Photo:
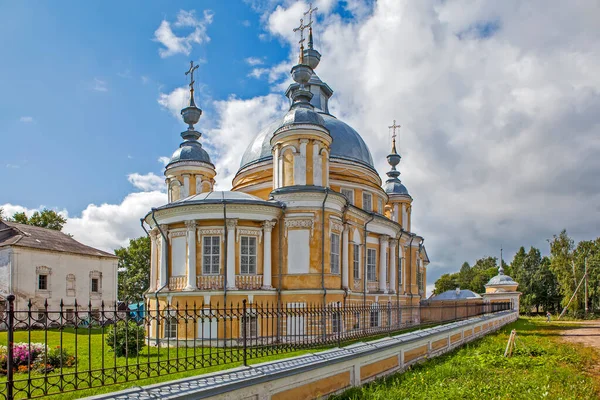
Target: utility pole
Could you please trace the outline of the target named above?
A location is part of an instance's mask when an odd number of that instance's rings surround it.
[[[588,310],[588,286],[587,267],[587,256],[584,260],[584,275],[585,279],[584,288],[585,308],[585,315],[587,318]]]

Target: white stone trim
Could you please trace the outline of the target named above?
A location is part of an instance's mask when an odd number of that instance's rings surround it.
[[[285,230],[285,237],[287,238],[288,229],[293,228],[306,229],[310,229],[310,235],[312,238],[314,229],[313,228],[314,223],[313,219],[288,218],[286,218],[284,222]]]
[[[253,227],[238,226],[236,230],[236,242],[239,242],[240,238],[240,236],[254,236],[258,237],[258,242],[262,244],[263,231],[261,228]]]

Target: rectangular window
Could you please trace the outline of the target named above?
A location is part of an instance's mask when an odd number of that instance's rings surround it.
[[[354,279],[356,280],[360,279],[360,250],[359,245],[355,244],[353,246],[353,267]]]
[[[367,277],[368,281],[375,281],[377,280],[376,269],[376,261],[377,257],[376,250],[374,249],[368,249],[367,258]]]
[[[359,329],[360,329],[360,312],[355,312],[354,315],[353,328],[354,330]]]
[[[337,333],[341,332],[341,317],[339,312],[334,312],[332,315],[332,333]]]
[[[378,199],[378,213],[383,214],[383,206],[382,199]]]
[[[256,274],[257,255],[256,242],[256,237],[242,236],[241,239],[241,249],[240,270],[242,274]]]
[[[340,235],[333,233],[331,235],[331,243],[330,264],[331,274],[339,274],[340,270]]]
[[[366,211],[372,211],[372,195],[369,193],[363,192],[363,206],[362,208]]]
[[[100,321],[100,310],[97,308],[92,308],[91,313],[92,320],[98,322],[96,321]]]
[[[402,284],[403,275],[402,274],[402,269],[403,271],[402,264],[403,258],[401,257],[399,257],[398,262],[398,280],[399,284]]]
[[[42,323],[40,324],[45,324],[47,320],[47,312],[43,311],[38,311],[37,322]]]
[[[221,240],[219,236],[203,236],[203,275],[214,275],[219,274],[220,268],[220,248]]]
[[[342,194],[347,198],[350,203],[350,204],[354,204],[354,191],[355,190],[342,188],[341,191]]]
[[[168,338],[173,339],[177,337],[177,319],[173,317],[167,317],[165,320],[164,330],[164,334],[165,338]]]
[[[379,325],[379,310],[371,310],[370,313],[370,327],[378,327]]]
[[[73,322],[74,320],[74,309],[70,308],[67,308],[66,310],[66,314],[65,318],[67,322]]]
[[[245,321],[246,327],[246,332],[247,338],[254,338],[258,337],[258,320],[256,315],[254,314],[247,314],[246,317]],[[241,332],[241,336],[243,337],[243,332]]]
[[[91,292],[96,293],[100,292],[99,291],[99,279],[97,278],[92,278],[91,281]]]
[[[39,276],[38,274],[38,290],[48,290],[48,275],[44,274],[40,274]]]

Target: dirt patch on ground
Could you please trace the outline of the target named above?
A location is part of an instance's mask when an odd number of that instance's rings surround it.
[[[569,327],[560,332],[562,339],[571,343],[579,343],[587,347],[595,348],[600,356],[600,320],[593,320],[595,321],[568,322]],[[600,381],[600,363],[596,363],[589,372],[593,375]]]

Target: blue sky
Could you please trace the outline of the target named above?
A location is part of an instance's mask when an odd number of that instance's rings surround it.
[[[428,286],[443,273],[458,270],[463,261],[498,255],[501,244],[509,261],[520,246],[535,246],[548,253],[547,239],[565,229],[577,240],[596,238],[600,224],[600,67],[600,10],[594,2],[431,0],[313,0],[319,9],[315,32],[315,44],[323,56],[316,73],[335,91],[329,106],[333,114],[357,130],[370,148],[376,168],[382,175],[389,169],[385,157],[390,149],[388,128],[394,119],[402,126],[398,138],[401,178],[413,198],[412,230],[425,237],[429,257]],[[0,149],[0,205],[9,215],[16,211],[32,212],[44,205],[69,214],[65,230],[82,242],[109,251],[142,234],[138,220],[149,208],[165,203],[160,158],[172,154],[181,141],[179,133],[186,127],[176,115],[183,104],[186,70],[191,59],[201,64],[197,78],[197,101],[204,112],[199,128],[217,170],[218,189],[227,189],[248,143],[272,119],[281,116],[287,106],[283,94],[290,80],[288,74],[297,57],[297,37],[291,32],[308,6],[307,0],[69,2],[19,1],[0,3]]]
[[[4,150],[0,179],[9,190],[3,191],[1,201],[32,208],[41,205],[68,209],[71,214],[77,214],[92,202],[117,202],[132,189],[125,176],[136,171],[163,171],[157,157],[168,155],[177,147],[183,125],[156,102],[160,93],[185,84],[184,72],[191,59],[201,62],[197,81],[201,89],[200,98],[223,99],[232,94],[244,98],[270,91],[267,82],[246,76],[252,68],[243,60],[249,57],[260,57],[271,63],[280,61],[288,54],[279,40],[260,40],[259,15],[243,2],[214,1],[150,2],[61,2],[29,1],[25,2],[3,2],[0,6],[0,35],[5,38],[0,45],[3,61],[0,65],[3,95],[0,99],[0,128]],[[199,19],[206,8],[215,15],[206,30],[211,41],[192,47],[190,55],[178,54],[164,58],[159,56],[160,43],[154,40],[154,33],[163,20],[174,21],[179,10],[195,10]],[[210,102],[204,102],[203,124],[215,123],[211,118]],[[185,27],[174,31],[183,35],[193,30]]]

